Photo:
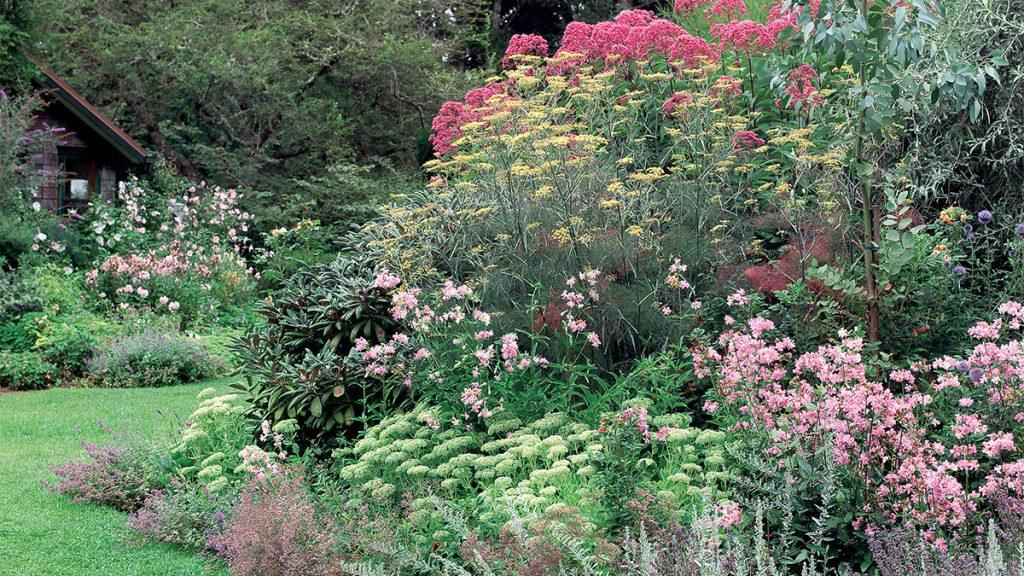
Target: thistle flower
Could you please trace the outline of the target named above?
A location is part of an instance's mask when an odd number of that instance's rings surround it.
[[[983,210],[978,213],[977,217],[980,223],[985,224],[992,222],[993,216],[991,212],[987,210]]]

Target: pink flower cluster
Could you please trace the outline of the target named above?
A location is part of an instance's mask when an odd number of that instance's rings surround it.
[[[652,12],[644,10],[628,10],[620,13],[614,21],[591,24],[573,22],[568,25],[562,39],[561,46],[555,55],[556,62],[549,67],[548,73],[562,75],[572,71],[579,65],[597,63],[607,66],[616,66],[631,61],[647,60],[652,53],[659,55],[674,63],[693,65],[701,61],[717,61],[717,49],[702,38],[690,34],[680,26],[667,20],[655,18]]]
[[[819,79],[817,71],[809,65],[805,64],[790,72],[789,83],[784,91],[789,97],[788,108],[812,110],[820,106],[825,101],[811,81]]]
[[[734,152],[739,153],[749,153],[757,150],[765,145],[765,140],[759,137],[755,132],[748,130],[744,130],[735,133],[732,138],[732,144]]]
[[[708,8],[706,12],[708,16],[726,17],[741,16],[748,12],[743,0],[715,0],[715,2]]]
[[[701,7],[711,2],[711,0],[675,0],[674,5],[674,12],[683,14],[694,13]]]
[[[802,8],[791,8],[782,1],[772,6],[764,23],[748,19],[719,21],[748,13],[743,0],[675,0],[675,11],[693,15],[701,6],[710,5],[705,12],[714,43],[688,32],[679,24],[656,17],[653,12],[639,9],[621,11],[614,20],[596,23],[572,22],[567,26],[558,49],[543,70],[550,76],[571,76],[583,66],[591,65],[627,69],[627,63],[663,59],[675,68],[718,62],[726,49],[752,56],[762,54],[776,47],[781,33],[796,26],[796,16]],[[513,97],[511,81],[491,84],[468,93],[462,102],[446,102],[432,122],[431,141],[438,156],[454,152],[464,124],[479,120],[503,106],[502,102]],[[542,37],[531,35],[514,35],[506,49],[502,64],[506,68],[515,66],[517,56],[546,56],[550,47]],[[818,98],[802,68],[794,82],[795,88],[791,96],[814,102]],[[722,98],[740,93],[741,84],[737,82],[716,83],[711,92],[713,97]],[[671,116],[687,96],[676,94],[664,106],[665,116]],[[810,5],[813,14],[817,13],[817,0]],[[539,68],[529,74],[542,72]]]
[[[502,66],[506,68],[515,67],[517,61],[516,56],[533,56],[544,57],[548,56],[549,48],[547,41],[541,36],[530,34],[514,34],[511,39],[502,60]]]
[[[148,194],[135,179],[122,185],[118,194],[123,203],[121,207],[97,206],[91,228],[99,244],[117,252],[113,253],[97,268],[86,273],[86,285],[102,287],[101,298],[120,299],[119,308],[127,309],[139,304],[159,310],[176,311],[181,307],[174,294],[160,294],[152,281],[159,278],[191,279],[201,283],[201,291],[210,292],[220,270],[226,267],[236,269],[242,277],[252,273],[244,258],[252,248],[245,235],[248,231],[251,215],[237,207],[242,195],[234,190],[208,186],[204,183],[187,188],[180,199],[172,198],[160,209],[151,208],[147,200]]]
[[[564,308],[562,315],[564,319],[566,332],[570,334],[579,334],[587,330],[588,325],[585,319],[580,316],[586,307],[600,301],[600,294],[598,289],[601,278],[600,270],[592,269],[578,274],[579,283],[577,287],[577,278],[570,278],[566,280],[567,289],[562,292],[561,296]],[[599,335],[593,331],[585,333],[585,338],[593,348],[598,348],[602,345]]]
[[[412,390],[417,382],[435,388],[445,384],[446,375],[453,370],[466,370],[468,378],[460,376],[456,381],[470,381],[459,393],[458,403],[463,407],[462,421],[468,425],[475,418],[487,419],[502,406],[493,407],[489,402],[488,384],[506,374],[546,366],[548,360],[520,350],[518,334],[511,332],[497,336],[490,328],[491,314],[473,307],[470,301],[473,291],[469,286],[446,281],[436,294],[430,294],[433,305],[422,302],[423,292],[417,288],[408,287],[397,289],[403,282],[401,278],[384,269],[373,282],[377,289],[392,290],[392,317],[406,322],[410,331],[396,333],[388,341],[373,345],[363,338],[357,339],[352,353],[368,377],[393,380]]]
[[[775,47],[777,33],[768,25],[750,20],[733,20],[727,23],[719,23],[712,26],[710,31],[712,36],[719,42],[722,48],[730,48],[738,52],[743,52],[749,54],[762,54]]]
[[[766,454],[775,458],[800,445],[814,449],[831,447],[834,462],[853,471],[863,484],[867,499],[858,522],[875,519],[920,527],[940,546],[942,531],[980,525],[988,498],[997,493],[1024,503],[1024,467],[1014,434],[1024,419],[1024,343],[1019,332],[1003,343],[990,339],[976,345],[965,360],[945,357],[889,372],[887,381],[870,379],[861,339],[841,333],[839,342],[797,355],[792,339],[771,337],[774,326],[769,319],[753,317],[746,324],[722,333],[715,345],[702,347],[693,355],[698,376],[714,378],[718,401],[709,401],[705,408],[723,418],[733,431],[766,440]],[[1024,316],[1024,308],[1013,301],[999,306],[1005,325],[1014,324],[1019,329]]]
[[[455,151],[455,141],[462,136],[461,127],[468,123],[479,120],[488,114],[491,107],[497,108],[502,106],[501,101],[509,97],[510,84],[499,82],[469,91],[462,102],[449,101],[443,104],[439,112],[432,122],[432,132],[429,139],[433,146],[436,154],[441,156]],[[498,101],[492,103],[492,98]]]
[[[662,106],[663,113],[666,119],[676,114],[676,112],[681,106],[683,107],[694,102],[693,96],[689,93],[677,92],[672,95]],[[678,115],[685,120],[686,116],[685,109]]]

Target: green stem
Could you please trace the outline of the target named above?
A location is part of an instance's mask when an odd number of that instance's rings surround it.
[[[855,165],[854,167],[859,186],[862,206],[863,230],[863,258],[868,309],[868,341],[874,343],[878,341],[880,323],[876,281],[874,275],[874,252],[875,242],[872,192],[867,175],[862,175],[860,168],[865,159],[864,135],[866,128],[866,109],[861,105],[859,109],[857,129],[854,146]],[[866,63],[862,61],[859,65],[858,75],[862,93],[866,93],[867,88],[866,73]],[[860,6],[865,22],[868,22],[867,0],[860,0]]]

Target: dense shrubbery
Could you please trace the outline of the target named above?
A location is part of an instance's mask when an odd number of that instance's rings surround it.
[[[80,213],[73,210],[64,216],[46,212],[29,202],[39,184],[38,175],[23,164],[49,134],[37,130],[27,133],[36,100],[12,101],[5,96],[0,101],[0,139],[6,141],[20,129],[25,136],[13,139],[15,146],[4,149],[0,170],[4,196],[0,212],[0,227],[6,232],[24,228],[29,231],[27,243],[4,245],[0,290],[0,386],[19,389],[38,388],[84,381],[110,386],[165,385],[207,377],[223,372],[232,358],[221,341],[214,356],[205,351],[182,331],[188,330],[200,340],[214,342],[227,330],[218,326],[244,320],[256,275],[245,261],[251,250],[246,237],[250,215],[238,207],[239,194],[218,187],[192,186],[160,172],[148,182],[133,180],[122,187],[113,203],[90,204]],[[144,333],[152,325],[159,325],[160,335]]]
[[[332,438],[336,429],[343,428],[381,405],[392,407],[403,392],[399,387],[384,388],[368,384],[346,358],[357,341],[385,341],[397,324],[389,315],[387,293],[374,285],[377,266],[372,256],[360,254],[353,256],[339,256],[331,262],[310,267],[295,274],[266,302],[260,304],[256,314],[262,319],[250,328],[237,344],[240,370],[247,380],[242,387],[248,398],[252,415],[258,420],[280,421],[290,419],[299,422],[303,444],[314,443]]]
[[[914,158],[935,120],[953,114],[977,118],[1002,56],[941,45],[940,12],[921,4],[832,2],[761,5],[680,0],[666,20],[636,9],[599,24],[572,23],[550,59],[546,40],[520,36],[510,43],[503,76],[442,108],[434,123],[430,189],[393,198],[385,214],[340,243],[347,253],[329,261],[314,223],[272,231],[260,258],[268,297],[235,348],[245,378],[241,394],[203,398],[177,441],[154,454],[159,480],[123,498],[121,466],[104,464],[69,491],[139,509],[131,521],[144,537],[212,548],[236,574],[587,574],[596,575],[963,574],[1022,575],[1024,472],[1018,429],[1024,418],[1024,285],[1021,273],[1024,214],[1008,203],[980,208],[943,191]],[[76,299],[50,273],[44,277],[38,326]]]

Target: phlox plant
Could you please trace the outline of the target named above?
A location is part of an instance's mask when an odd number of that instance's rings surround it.
[[[843,472],[847,519],[858,529],[895,525],[917,530],[938,549],[984,529],[996,496],[1017,501],[1024,495],[1016,433],[1024,416],[1024,394],[1021,390],[1023,361],[1020,331],[1024,317],[1024,306],[1011,300],[999,306],[997,318],[977,324],[968,331],[977,343],[959,357],[944,356],[897,368],[871,362],[862,336],[842,331],[836,341],[805,351],[797,350],[792,339],[776,336],[774,322],[759,315],[735,324],[695,354],[698,376],[714,378],[714,390],[705,407],[724,429],[759,448],[771,459],[788,459],[798,452],[809,455],[826,446],[830,457]]]
[[[437,295],[424,296],[421,289],[406,285],[400,277],[384,268],[374,281],[375,288],[391,292],[391,314],[394,319],[408,326],[408,331],[398,331],[386,341],[372,345],[364,338],[357,339],[350,355],[361,366],[367,377],[398,383],[411,392],[414,398],[422,396],[442,404],[455,414],[452,418],[470,425],[503,410],[503,397],[493,391],[507,387],[510,380],[532,381],[532,376],[549,364],[546,359],[520,347],[520,335],[514,332],[498,335],[491,329],[492,315],[472,305],[472,288],[446,281]]]
[[[582,415],[599,413],[623,387],[608,384],[602,376],[607,350],[604,339],[610,330],[601,311],[605,281],[600,270],[585,270],[565,280],[558,309],[540,311],[533,330],[501,331],[497,316],[480,308],[473,288],[446,280],[437,293],[429,293],[405,283],[399,276],[384,268],[373,282],[376,288],[390,292],[392,317],[407,328],[374,345],[364,338],[357,339],[349,357],[371,378],[382,380],[390,386],[407,389],[415,402],[427,401],[449,412],[452,419],[471,426],[509,408],[520,417],[535,418],[543,415],[543,410],[572,410]],[[701,303],[691,300],[692,289],[683,275],[687,268],[676,259],[663,280],[659,280],[662,308],[659,314],[681,324]],[[538,331],[537,323],[554,327],[549,336]],[[559,361],[548,361],[546,354],[556,351]]]

